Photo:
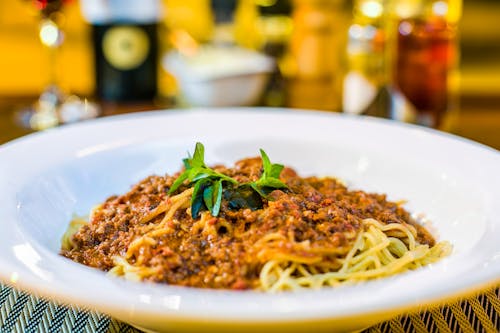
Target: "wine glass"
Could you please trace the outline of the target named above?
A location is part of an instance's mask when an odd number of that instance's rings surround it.
[[[49,82],[34,104],[27,108],[20,110],[18,117],[22,125],[35,130],[42,130],[62,124],[86,119],[93,118],[99,115],[99,110],[96,105],[74,95],[67,96],[61,89],[57,83],[56,66],[56,56],[60,46],[64,40],[64,34],[58,23],[58,15],[64,6],[74,1],[72,0],[24,0],[30,2],[36,9],[39,13],[40,20],[39,29],[39,37],[40,41],[49,54]]]

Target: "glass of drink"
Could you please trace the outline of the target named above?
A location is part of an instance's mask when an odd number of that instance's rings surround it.
[[[459,60],[458,37],[458,23],[460,18],[462,0],[422,0],[417,2],[397,2],[400,6],[398,11],[396,6],[396,13],[400,17],[395,29],[395,46],[396,56],[394,64],[394,81],[398,88],[415,107],[417,111],[417,120],[419,124],[444,130],[452,130],[453,121],[458,109],[458,64]],[[410,4],[413,6],[402,6]]]
[[[457,59],[456,34],[456,28],[446,22],[445,18],[435,18],[431,20],[408,19],[401,21],[398,28],[397,59],[396,63],[395,78],[399,88],[414,105],[418,111],[418,122],[423,125],[442,129],[446,112],[453,107],[453,91],[450,87],[453,71],[456,66]]]
[[[34,104],[27,108],[23,109],[18,112],[18,118],[23,126],[36,130],[41,130],[62,124],[95,117],[99,114],[98,109],[96,105],[73,95],[69,96],[62,92],[57,82],[56,67],[56,60],[57,52],[64,39],[64,35],[58,23],[58,18],[61,11],[64,6],[72,2],[72,0],[25,0],[30,2],[36,9],[39,13],[40,24],[39,25],[39,38],[49,55],[49,82]]]

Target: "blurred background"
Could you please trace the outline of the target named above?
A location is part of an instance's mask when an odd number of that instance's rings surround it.
[[[33,131],[94,117],[136,111],[197,106],[272,106],[313,109],[369,115],[414,123],[454,133],[500,149],[500,0],[147,0],[13,0],[0,2],[0,143]]]

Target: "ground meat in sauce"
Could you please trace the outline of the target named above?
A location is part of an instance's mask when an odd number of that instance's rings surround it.
[[[187,286],[209,288],[242,289],[255,288],[258,284],[259,273],[265,261],[252,251],[252,246],[265,235],[277,231],[284,235],[292,235],[296,242],[309,241],[312,248],[346,248],[352,244],[362,227],[361,221],[366,218],[373,218],[384,223],[407,223],[415,226],[418,232],[417,241],[433,246],[434,238],[411,218],[409,213],[396,203],[387,201],[385,195],[349,190],[340,182],[332,178],[300,177],[290,168],[285,168],[279,178],[288,185],[288,190],[275,190],[269,196],[269,200],[263,200],[262,208],[254,210],[248,208],[235,210],[230,207],[228,202],[223,199],[220,214],[209,222],[217,226],[217,233],[208,237],[190,231],[194,221],[185,210],[177,211],[172,223],[173,233],[158,237],[156,245],[145,250],[146,266],[161,267],[158,273],[147,279],[156,282]],[[106,271],[113,267],[112,256],[124,256],[131,242],[140,236],[140,219],[167,198],[167,193],[177,175],[169,176],[151,176],[136,184],[127,194],[109,197],[92,218],[89,224],[81,228],[73,237],[74,248],[60,253],[74,261]],[[243,183],[260,178],[262,166],[260,158],[250,158],[238,161],[232,169],[220,165],[213,168]],[[335,266],[338,258],[327,255],[322,262],[330,267]],[[284,242],[280,245],[282,251],[297,255],[290,244]]]

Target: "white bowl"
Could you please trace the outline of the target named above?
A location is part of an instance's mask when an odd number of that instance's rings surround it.
[[[402,312],[458,297],[500,281],[500,219],[497,211],[500,206],[500,154],[495,150],[452,136],[414,126],[404,125],[382,120],[316,112],[303,112],[278,109],[202,109],[190,111],[167,111],[115,117],[66,126],[26,137],[0,147],[0,280],[15,287],[62,302],[89,307],[148,330],[227,332],[236,331],[344,331],[364,328]],[[408,199],[407,208],[416,213],[424,212],[431,221],[439,239],[450,241],[454,247],[452,255],[435,264],[411,272],[353,286],[293,293],[267,294],[250,291],[220,291],[131,282],[109,277],[102,272],[73,262],[58,255],[61,236],[73,214],[83,214],[110,195],[124,192],[135,182],[152,173],[164,174],[178,169],[187,151],[192,151],[196,140],[205,143],[207,163],[231,163],[240,158],[257,155],[258,148],[264,148],[273,161],[293,166],[302,174],[334,175],[344,179],[352,187],[388,193],[391,200]]]
[[[209,106],[213,107],[236,106],[254,106],[262,95],[274,66],[274,61],[269,57],[262,54],[235,47],[203,47],[195,55],[188,57],[173,51],[164,57],[163,64],[165,69],[174,75],[177,80],[184,98],[191,106]]]
[[[268,81],[269,77],[269,73],[256,73],[252,74],[241,74],[232,76],[196,81],[181,81],[181,88],[185,99],[190,106],[207,106],[214,107],[237,106],[251,106],[256,104],[261,96],[264,89]]]

